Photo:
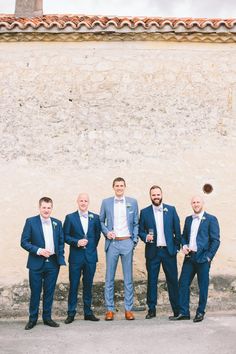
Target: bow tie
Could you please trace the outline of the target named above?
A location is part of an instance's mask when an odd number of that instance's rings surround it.
[[[45,225],[50,225],[51,224],[51,220],[49,219],[47,220],[42,220],[42,224]]]
[[[88,213],[80,213],[80,217],[88,218]]]
[[[157,207],[156,205],[154,208],[155,212],[156,211],[162,212],[163,211],[163,207],[161,206]]]
[[[115,199],[115,203],[123,203],[124,201],[124,199]]]
[[[193,221],[195,219],[200,219],[200,216],[196,214],[193,214],[192,217]]]

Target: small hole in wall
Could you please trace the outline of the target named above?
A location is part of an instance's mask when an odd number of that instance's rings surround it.
[[[204,193],[207,194],[208,194],[212,193],[213,189],[213,186],[211,184],[207,183],[205,184],[204,184],[203,188],[202,188]]]

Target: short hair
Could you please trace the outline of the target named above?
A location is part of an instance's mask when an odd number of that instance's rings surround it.
[[[126,186],[126,182],[125,182],[124,178],[120,177],[118,177],[114,179],[112,185],[113,188],[116,182],[124,182],[125,187]]]
[[[42,197],[41,199],[40,197],[39,204],[40,207],[43,202],[47,203],[51,203],[53,206],[53,202],[51,198],[47,197]]]
[[[157,185],[153,185],[153,187],[152,185],[149,191],[149,194],[151,194],[151,191],[154,189],[160,189],[160,190],[162,194],[162,190],[161,187]]]

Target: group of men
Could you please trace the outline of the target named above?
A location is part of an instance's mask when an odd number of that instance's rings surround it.
[[[32,329],[37,323],[41,293],[43,288],[43,307],[42,316],[44,324],[54,328],[60,326],[51,317],[53,297],[60,266],[66,264],[64,258],[64,242],[70,246],[69,259],[69,276],[70,286],[68,300],[68,310],[65,324],[73,323],[77,309],[77,296],[81,275],[83,275],[83,290],[84,320],[99,321],[92,311],[92,285],[98,259],[97,250],[101,232],[105,235],[106,270],[105,289],[106,321],[112,321],[115,315],[114,292],[114,281],[119,257],[122,264],[124,283],[124,303],[126,320],[135,320],[132,310],[134,294],[133,281],[133,253],[139,238],[145,243],[146,268],[148,276],[147,287],[147,301],[148,311],[145,319],[150,319],[156,316],[158,278],[161,264],[165,274],[170,302],[173,313],[168,319],[177,321],[190,319],[190,284],[197,273],[199,289],[199,302],[193,322],[199,322],[203,320],[207,301],[209,280],[209,272],[212,260],[216,253],[220,243],[220,236],[219,225],[216,217],[205,212],[203,198],[195,195],[190,202],[194,213],[186,218],[183,232],[181,236],[180,222],[175,207],[162,202],[162,188],[154,184],[150,189],[151,205],[141,210],[140,218],[136,199],[125,196],[126,183],[122,177],[116,177],[113,182],[114,196],[103,200],[99,216],[88,210],[89,202],[89,197],[87,193],[80,193],[77,200],[78,210],[66,216],[63,227],[61,221],[51,217],[53,202],[49,197],[42,197],[39,202],[39,215],[27,219],[21,237],[21,246],[29,252],[27,267],[29,271],[29,283],[31,292],[29,310],[29,320],[25,327],[26,331]],[[180,250],[181,246],[185,256],[179,281],[178,282],[177,254]]]

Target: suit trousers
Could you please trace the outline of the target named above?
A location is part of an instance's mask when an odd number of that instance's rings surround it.
[[[147,303],[149,310],[155,310],[157,303],[157,289],[158,279],[161,263],[165,274],[167,284],[170,303],[174,314],[178,315],[179,311],[178,290],[178,273],[177,266],[176,255],[172,256],[169,254],[167,248],[157,248],[156,255],[152,259],[146,258],[146,266],[148,274],[147,295]]]
[[[91,315],[92,313],[91,307],[92,301],[92,290],[93,280],[96,269],[96,263],[89,263],[84,258],[84,262],[78,263],[69,263],[69,273],[70,287],[68,301],[68,316],[75,316],[77,309],[77,302],[78,290],[80,282],[81,274],[83,274],[82,283],[83,281],[83,295],[84,311],[84,315]]]
[[[43,311],[42,316],[43,320],[51,319],[51,313],[55,288],[58,275],[59,271],[59,267],[56,261],[56,257],[50,257],[50,261],[48,262],[45,261],[41,269],[37,270],[29,269],[29,281],[31,292],[29,311],[29,317],[33,322],[37,321],[38,317],[40,298],[41,292],[43,287]]]
[[[133,306],[133,298],[134,294],[133,289],[133,252],[134,244],[131,238],[126,240],[118,241],[115,240],[110,242],[110,244],[106,252],[106,270],[105,293],[105,304],[108,311],[113,311],[113,313],[115,309],[114,300],[114,283],[115,275],[119,258],[121,258],[124,282],[124,305],[126,311],[131,311]]]
[[[190,298],[190,286],[195,274],[197,274],[197,278],[199,289],[199,300],[198,307],[196,313],[204,314],[207,301],[208,293],[209,281],[209,277],[210,263],[208,262],[201,263],[197,263],[196,258],[196,254],[194,254],[189,257],[185,257],[179,282],[180,310],[181,314],[189,316],[190,314],[189,308]]]

